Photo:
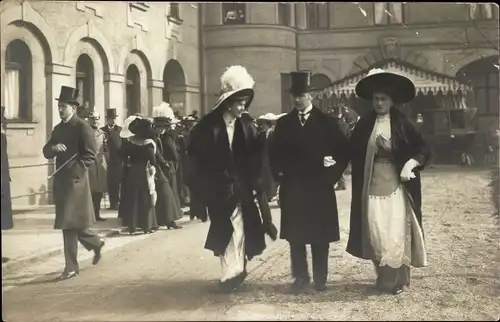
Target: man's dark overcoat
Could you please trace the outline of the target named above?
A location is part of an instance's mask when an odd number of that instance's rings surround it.
[[[421,165],[417,167],[414,171],[416,178],[406,182],[403,185],[410,198],[410,203],[414,210],[421,229],[422,227],[422,217],[421,204],[422,204],[420,172],[426,165],[430,156],[430,149],[418,128],[411,122],[407,116],[395,108],[392,108],[390,114],[391,131],[392,155],[396,170],[400,173],[406,162],[412,158],[418,161]],[[350,139],[351,151],[352,179],[352,192],[350,222],[349,240],[347,246],[347,252],[356,257],[371,260],[372,256],[367,251],[363,252],[363,239],[368,236],[362,220],[362,192],[364,180],[365,159],[368,142],[374,126],[376,118],[375,112],[370,112],[359,120],[355,127]]]
[[[244,226],[245,240],[245,253],[249,259],[262,253],[265,248],[264,228],[252,191],[261,189],[257,183],[260,175],[260,155],[257,140],[257,131],[253,124],[239,119],[235,120],[235,129],[231,153],[225,123],[219,110],[214,110],[200,121],[192,131],[188,153],[194,165],[198,183],[207,205],[210,218],[210,226],[206,242],[205,248],[213,251],[215,256],[223,255],[230,241],[234,230],[230,218],[238,202],[241,203]]]
[[[62,122],[56,125],[53,130],[49,140],[43,148],[43,153],[46,159],[56,158],[56,170],[60,167],[76,153],[76,157],[60,170],[53,178],[53,194],[55,203],[56,215],[54,229],[84,229],[90,227],[95,221],[95,217],[88,174],[88,168],[96,159],[97,148],[93,130],[90,125],[75,114],[67,123]],[[66,151],[57,153],[52,150],[52,146],[61,143],[67,147]]]
[[[281,227],[280,238],[285,239],[290,243],[303,244],[319,244],[332,242],[340,240],[338,214],[336,198],[333,186],[339,180],[349,161],[349,152],[348,139],[341,131],[336,121],[314,106],[304,127],[300,123],[297,109],[279,119],[275,128],[270,153],[270,162],[275,177],[282,173],[279,179],[280,185]],[[330,155],[337,163],[331,167],[324,167],[324,159]]]

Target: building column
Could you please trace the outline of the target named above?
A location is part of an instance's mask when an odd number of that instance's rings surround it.
[[[307,29],[307,18],[306,3],[302,2],[295,3],[295,5],[296,15],[295,13],[296,21],[296,28],[299,30],[303,30]]]
[[[104,75],[105,99],[105,106],[108,108],[115,108],[118,116],[117,119],[121,121],[122,125],[127,116],[126,108],[125,103],[125,79],[124,75],[114,74],[109,73]]]
[[[52,84],[47,89],[47,109],[50,109],[51,111],[47,113],[47,116],[51,115],[51,117],[47,119],[46,127],[47,129],[48,135],[50,135],[54,126],[60,122],[60,118],[58,108],[58,101],[54,99],[59,97],[61,86],[69,86],[73,87],[75,82],[71,77],[73,67],[53,64],[54,65],[47,65],[45,70],[48,84]]]
[[[150,95],[149,100],[150,109],[149,114],[150,116],[152,113],[152,108],[159,105],[163,102],[163,95],[164,83],[163,81],[155,80],[149,80],[148,83],[148,88],[150,88],[149,95]]]
[[[201,102],[202,102],[202,99],[199,87],[195,86],[186,85],[185,89],[186,93],[186,102],[184,110],[186,114],[186,115],[191,113],[196,110],[200,116],[201,115],[203,114]]]

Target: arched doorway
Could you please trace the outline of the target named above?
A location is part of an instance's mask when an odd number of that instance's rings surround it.
[[[163,101],[170,103],[174,111],[185,111],[186,95],[186,82],[183,69],[179,62],[176,60],[172,59],[167,62],[164,70],[163,77],[164,86],[163,89]]]
[[[27,121],[31,121],[32,117],[32,88],[33,84],[32,77],[32,57],[30,49],[22,40],[16,39],[9,43],[6,49],[5,62],[5,71],[4,100],[6,108],[6,116],[12,119],[19,119]]]
[[[492,56],[475,61],[463,67],[456,75],[457,79],[469,85],[473,86],[475,95],[475,103],[479,116],[494,116],[498,121],[499,109],[499,72],[497,67],[499,63],[499,56]]]
[[[141,112],[141,93],[140,74],[138,69],[136,65],[132,64],[127,68],[126,75],[126,101],[127,115],[129,116]]]
[[[76,87],[79,91],[79,103],[87,108],[93,108],[95,104],[95,100],[94,67],[93,63],[90,57],[86,54],[81,54],[78,59],[76,66]]]

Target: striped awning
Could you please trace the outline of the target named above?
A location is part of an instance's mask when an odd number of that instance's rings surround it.
[[[456,78],[446,75],[424,70],[405,63],[395,61],[391,61],[378,66],[375,66],[355,74],[349,75],[344,78],[334,82],[328,87],[315,93],[318,98],[325,96],[330,97],[333,95],[340,96],[344,95],[348,97],[352,94],[355,94],[355,88],[357,83],[367,75],[370,69],[375,68],[381,68],[389,72],[395,73],[407,77],[413,81],[417,90],[427,94],[429,92],[436,93],[440,91],[444,93],[450,92],[455,93],[460,91],[464,93],[473,89],[469,86],[458,82]]]

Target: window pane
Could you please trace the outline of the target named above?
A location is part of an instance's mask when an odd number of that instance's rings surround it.
[[[391,16],[388,15],[391,22],[391,23],[398,24],[402,23],[403,21],[403,4],[401,3],[391,3],[389,9],[390,7],[390,11]]]
[[[479,114],[483,114],[488,113],[487,93],[485,89],[483,88],[477,88],[476,91],[476,108],[478,109],[479,113]]]
[[[4,98],[6,110],[5,113],[7,118],[20,118],[19,111],[20,111],[19,106],[20,99],[19,84],[20,79],[19,78],[19,71],[12,69],[6,69],[5,72],[6,79],[5,80],[4,94],[5,96]]]
[[[180,13],[179,7],[179,3],[170,3],[169,14],[171,17],[179,19],[180,17],[179,13]]]
[[[314,29],[318,28],[318,23],[317,8],[316,4],[312,3],[308,3],[306,8],[307,12],[307,23],[308,29]]]
[[[290,26],[290,14],[289,5],[286,3],[279,3],[278,6],[278,14],[279,24],[282,25],[286,26]]]
[[[223,13],[223,23],[226,24],[245,24],[246,8],[245,3],[222,3]]]
[[[500,114],[499,113],[499,91],[498,87],[496,88],[491,88],[488,90],[489,100],[489,113],[496,115]]]
[[[328,28],[329,26],[329,7],[328,3],[323,3],[325,4],[316,4],[317,8],[318,18],[318,27],[321,28]]]
[[[387,24],[387,15],[385,11],[386,9],[386,3],[374,3],[374,14],[375,24],[378,25],[383,24]]]

